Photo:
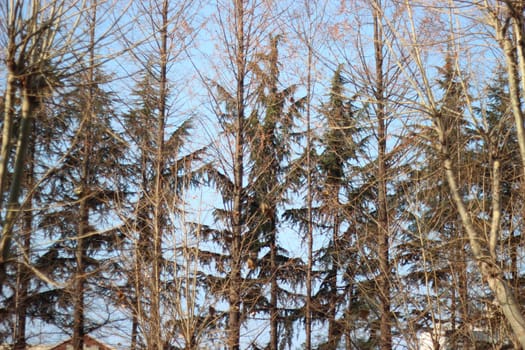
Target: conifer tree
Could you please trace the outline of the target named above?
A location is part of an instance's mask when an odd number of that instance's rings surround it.
[[[279,300],[289,301],[294,297],[294,293],[282,287],[282,283],[293,289],[301,280],[301,275],[293,272],[299,270],[298,260],[287,256],[286,249],[279,244],[278,235],[279,221],[278,214],[282,206],[287,188],[284,181],[286,167],[290,157],[292,128],[294,120],[302,106],[303,99],[294,100],[295,85],[283,89],[279,88],[279,61],[278,52],[279,36],[270,38],[269,53],[259,55],[261,60],[254,70],[259,85],[257,88],[258,100],[256,112],[251,115],[249,135],[252,142],[252,149],[250,154],[253,164],[250,171],[250,180],[253,184],[250,189],[250,211],[254,218],[248,225],[258,236],[259,245],[256,250],[251,252],[250,263],[253,263],[252,270],[258,270],[257,277],[262,283],[269,283],[269,297],[263,295],[257,309],[268,313],[270,324],[270,338],[269,349],[276,350],[290,337],[293,321],[293,308],[289,306],[284,308],[280,305]],[[284,333],[288,334],[285,338],[279,335]],[[268,251],[261,256],[266,247]]]
[[[468,342],[468,328],[470,316],[468,290],[467,258],[465,254],[465,242],[462,237],[459,219],[456,212],[449,210],[453,207],[448,194],[440,185],[440,201],[436,203],[439,207],[434,209],[440,215],[438,219],[439,225],[438,231],[443,235],[444,241],[453,242],[447,252],[451,253],[448,259],[454,261],[453,269],[449,273],[450,279],[448,288],[452,291],[450,302],[450,320],[452,329],[458,332],[453,343],[457,344],[458,338],[463,338],[463,343]],[[438,84],[444,92],[440,107],[440,120],[447,136],[448,147],[454,157],[461,158],[456,160],[457,172],[461,171],[467,174],[464,164],[470,163],[468,159],[468,152],[466,152],[466,138],[463,120],[463,114],[465,106],[466,96],[465,86],[451,54],[446,57],[445,65],[440,71],[441,76],[438,80]],[[442,172],[438,170],[441,176],[437,183],[444,184],[444,177]],[[460,177],[467,180],[467,176]],[[461,184],[466,188],[468,184]],[[462,153],[461,157],[455,156]]]
[[[469,292],[472,288],[468,284],[475,281],[474,275],[469,271],[468,262],[469,258],[466,254],[460,221],[449,193],[444,172],[435,156],[435,151],[430,147],[423,149],[425,164],[423,168],[415,167],[410,182],[421,184],[412,193],[416,198],[412,200],[427,209],[414,214],[414,224],[401,253],[403,257],[403,264],[412,264],[412,271],[405,277],[410,281],[423,284],[424,293],[419,300],[422,316],[420,325],[435,327],[433,331],[437,335],[443,326],[449,328],[451,346],[465,345],[470,338],[468,333],[471,328],[472,296]],[[439,108],[440,118],[453,154],[457,156],[456,163],[462,179],[462,191],[467,192],[470,185],[468,175],[472,170],[472,154],[468,152],[468,132],[464,120],[464,111],[467,98],[462,74],[455,65],[453,54],[449,53],[445,58],[445,64],[438,69],[440,75],[437,79],[437,84],[443,93]],[[424,249],[424,255],[417,253]]]
[[[352,171],[351,162],[355,161],[358,153],[357,126],[354,113],[345,93],[342,65],[339,65],[334,74],[331,84],[327,103],[322,106],[323,115],[326,119],[327,129],[319,142],[324,149],[317,159],[319,176],[319,192],[316,196],[319,206],[316,213],[328,236],[328,245],[316,253],[320,262],[320,285],[314,299],[319,308],[316,313],[321,321],[328,323],[327,339],[319,348],[326,349],[335,349],[341,343],[343,338],[348,337],[351,327],[352,307],[349,302],[356,281],[354,280],[355,268],[358,264],[352,251],[351,243],[353,239],[350,235],[352,230],[349,224],[348,200],[351,195],[352,175],[347,173]],[[351,340],[347,338],[345,343],[349,344]]]
[[[49,275],[57,281],[66,282],[67,289],[54,288],[54,297],[58,301],[50,319],[62,328],[71,329],[79,337],[100,326],[106,320],[93,318],[95,311],[86,305],[96,305],[93,300],[104,300],[107,296],[111,271],[106,269],[107,262],[111,260],[118,241],[117,236],[119,223],[110,219],[116,214],[118,199],[125,191],[121,173],[115,172],[120,166],[126,147],[111,124],[115,116],[110,93],[103,89],[104,76],[99,70],[93,74],[94,83],[86,84],[83,79],[79,79],[78,84],[68,93],[63,95],[60,101],[62,107],[55,109],[54,119],[61,122],[63,128],[58,142],[47,149],[48,157],[59,157],[63,147],[70,147],[68,154],[54,170],[55,174],[45,182],[39,192],[39,200],[43,203],[40,210],[34,212],[38,218],[37,228],[41,235],[53,238],[53,242],[35,264],[46,268]],[[92,98],[89,119],[86,119],[86,98]],[[50,135],[61,131],[49,126]],[[86,88],[92,92],[86,94]],[[52,203],[64,203],[59,206]]]
[[[218,299],[227,302],[227,309],[217,311],[226,322],[226,341],[228,349],[239,349],[242,337],[241,326],[251,324],[251,319],[260,313],[269,315],[270,321],[270,347],[276,347],[279,342],[279,327],[283,325],[281,317],[285,311],[279,307],[279,297],[287,293],[278,286],[287,277],[286,253],[277,246],[278,211],[282,202],[283,186],[280,182],[282,178],[282,168],[288,151],[287,136],[297,105],[286,100],[293,96],[293,87],[280,90],[277,48],[278,38],[271,38],[268,52],[264,52],[259,44],[266,35],[268,14],[260,8],[258,2],[235,1],[219,9],[231,14],[227,22],[223,17],[224,40],[230,51],[226,59],[231,70],[228,83],[222,81],[215,83],[212,90],[216,102],[220,134],[215,146],[218,152],[214,159],[215,164],[208,169],[207,176],[220,193],[223,205],[214,210],[215,225],[206,230],[210,248],[206,255],[216,270],[206,277],[207,287]],[[248,340],[254,344],[259,343],[257,339]],[[231,26],[224,26],[231,21]]]

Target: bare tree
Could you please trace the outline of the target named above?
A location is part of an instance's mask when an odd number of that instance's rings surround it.
[[[366,130],[374,144],[367,144],[367,149],[374,149],[371,153],[363,152],[361,175],[366,184],[362,186],[362,200],[374,208],[360,213],[369,219],[368,234],[362,234],[358,241],[362,253],[366,256],[369,273],[373,276],[375,297],[371,299],[379,321],[371,327],[374,340],[382,350],[393,348],[392,330],[396,325],[394,292],[397,290],[396,259],[394,247],[399,239],[396,218],[396,193],[391,189],[396,187],[397,178],[403,173],[403,154],[406,150],[402,136],[404,131],[399,127],[395,132],[392,126],[403,111],[399,96],[403,96],[406,90],[397,64],[406,65],[405,61],[399,62],[398,52],[393,43],[402,12],[396,2],[384,1],[364,1],[362,2],[346,3],[336,18],[331,34],[335,42],[332,55],[344,59],[346,71],[343,73],[348,82],[349,89],[355,94],[355,104],[362,107],[362,115],[367,116],[366,123],[361,122],[359,126]],[[352,38],[341,34],[349,30],[356,31]],[[368,246],[371,240],[374,246]]]
[[[461,220],[474,259],[495,300],[508,321],[521,345],[525,347],[525,321],[521,308],[505,274],[501,267],[501,259],[505,256],[499,251],[504,248],[498,243],[502,241],[501,218],[501,193],[502,187],[501,160],[497,157],[492,157],[487,165],[489,169],[490,189],[482,195],[489,197],[490,207],[483,210],[470,207],[462,193],[458,180],[457,163],[451,151],[450,137],[439,109],[439,103],[425,57],[430,51],[442,49],[440,43],[427,42],[427,46],[422,46],[423,35],[416,21],[418,11],[414,8],[417,4],[405,2],[409,21],[406,36],[399,32],[397,39],[403,43],[405,52],[411,56],[418,68],[413,71],[404,71],[418,97],[417,106],[432,123],[434,130],[438,136],[434,145],[440,154],[451,196]],[[494,49],[496,42],[504,55],[510,94],[510,101],[514,117],[514,125],[522,159],[519,165],[523,171],[525,145],[523,129],[523,117],[521,109],[522,84],[520,72],[524,61],[521,38],[523,34],[521,2],[503,1],[464,2],[449,1],[447,10],[442,9],[448,18],[449,32],[446,41],[453,46],[458,54],[453,63],[460,70],[463,66],[463,58],[469,59],[469,51],[475,48],[474,42],[467,43],[465,38],[475,38],[488,41]],[[482,226],[478,224],[478,218],[482,211],[487,218]],[[501,145],[491,145],[493,154],[498,155]],[[472,12],[476,14],[482,21],[470,21]],[[471,112],[474,106],[473,99],[468,99],[467,105]],[[476,132],[482,136],[484,128],[480,126]],[[470,28],[482,30],[469,32]],[[474,125],[481,125],[473,118]]]
[[[275,212],[279,201],[278,194],[281,190],[276,182],[279,172],[278,150],[269,145],[282,146],[275,143],[278,123],[283,129],[287,128],[284,96],[289,92],[280,93],[278,87],[277,38],[273,39],[271,47],[266,53],[262,44],[268,41],[267,30],[270,25],[270,10],[264,2],[235,0],[218,4],[216,17],[220,30],[220,48],[226,48],[222,63],[230,69],[221,72],[209,90],[214,102],[215,112],[218,118],[219,138],[215,143],[217,154],[212,156],[214,166],[208,170],[208,176],[221,193],[222,205],[215,209],[216,228],[209,230],[208,237],[213,238],[215,247],[209,256],[213,256],[216,268],[215,276],[209,276],[209,284],[214,293],[229,305],[224,314],[226,321],[226,342],[228,349],[239,349],[244,336],[241,332],[242,326],[259,312],[267,312],[270,306],[270,332],[272,336],[271,344],[276,347],[277,335],[277,281],[279,274],[276,262],[278,251],[275,238],[277,227]],[[265,295],[265,286],[270,280],[273,287],[269,301]],[[271,258],[260,256],[267,246],[270,250]],[[246,337],[246,341],[256,344],[258,339]]]
[[[302,126],[305,139],[304,150],[297,163],[298,171],[305,182],[305,213],[299,217],[291,218],[302,226],[306,247],[306,264],[304,313],[305,325],[305,348],[309,350],[314,347],[312,340],[313,331],[314,315],[317,311],[314,302],[316,271],[315,273],[314,246],[316,239],[314,220],[315,162],[316,147],[314,122],[316,89],[318,84],[317,76],[318,54],[323,46],[323,41],[321,37],[324,33],[324,28],[326,24],[325,13],[328,2],[324,1],[306,1],[288,9],[288,19],[287,24],[290,28],[298,44],[297,51],[304,54],[300,59],[302,85],[306,91],[306,99],[304,107]]]
[[[65,14],[73,10],[66,2],[54,2],[34,1],[27,3],[20,1],[9,1],[3,5],[2,11],[5,19],[4,26],[6,54],[6,82],[1,152],[0,159],[0,202],[2,206],[2,233],[0,243],[1,266],[0,283],[5,280],[5,265],[9,259],[12,251],[13,230],[20,213],[19,208],[23,172],[30,140],[32,121],[42,104],[42,100],[59,82],[59,72],[52,66],[66,54],[64,46],[57,46],[56,37],[65,20]],[[20,128],[16,136],[14,126],[17,107],[16,96],[20,96]],[[12,165],[11,184],[7,183],[9,169]],[[7,197],[4,201],[4,194],[7,190]],[[70,41],[65,46],[71,45]]]
[[[1,4],[1,34],[5,65],[7,102],[4,107],[0,173],[0,192],[2,224],[1,249],[1,272],[2,289],[6,286],[5,275],[6,265],[11,263],[16,253],[20,265],[18,278],[17,297],[16,346],[24,346],[27,331],[32,330],[25,326],[27,317],[39,318],[42,309],[53,309],[49,302],[58,298],[57,293],[62,293],[67,284],[76,290],[70,297],[75,296],[76,326],[64,325],[66,317],[60,321],[62,326],[75,329],[77,343],[82,342],[83,316],[87,309],[83,304],[86,273],[86,252],[91,246],[82,244],[85,239],[91,243],[101,236],[89,224],[89,211],[95,201],[108,199],[98,191],[88,191],[94,171],[88,157],[94,157],[91,125],[95,102],[94,93],[97,78],[95,72],[104,61],[95,59],[95,52],[110,35],[113,21],[95,37],[95,29],[100,23],[95,13],[99,2],[67,1],[8,1]],[[67,230],[62,231],[59,238],[77,242],[77,277],[65,282],[65,274],[54,274],[58,265],[65,260],[66,249],[57,242],[46,245],[45,252],[32,250],[43,234],[51,232],[72,217],[59,220],[50,219],[57,211],[75,206],[76,200],[80,203],[81,218],[73,239]],[[73,199],[69,196],[73,191],[48,196],[55,184],[68,182],[65,167],[77,154],[79,143],[84,143],[84,174],[78,184],[78,196]],[[73,108],[65,113],[63,108],[50,108],[55,101],[61,99],[75,105],[74,91],[82,90],[81,85],[90,96],[85,99],[89,101],[83,110],[85,119],[77,124],[81,117]],[[53,323],[61,317],[52,313],[44,322]],[[59,143],[53,137],[61,131],[67,133],[75,128],[73,135],[61,134]],[[69,129],[60,123],[66,120],[71,122]],[[112,9],[117,9],[108,2],[102,1]],[[40,208],[34,208],[34,203],[38,203]],[[108,131],[98,129],[100,134]],[[36,276],[35,283],[29,282]]]
[[[92,157],[94,140],[92,124],[94,112],[95,98],[93,91],[93,86],[95,83],[95,47],[97,15],[97,0],[95,0],[90,3],[91,8],[88,14],[89,42],[88,48],[89,52],[84,82],[87,86],[85,102],[86,104],[82,118],[81,125],[84,125],[81,156],[79,191],[79,217],[78,232],[75,255],[76,263],[74,290],[72,293],[74,302],[73,321],[73,333],[72,340],[74,350],[82,350],[84,346],[85,324],[84,318],[85,308],[85,282],[86,266],[85,268],[86,254],[85,237],[89,232],[90,220],[89,205],[90,193],[93,189],[93,177],[90,159]]]
[[[140,43],[129,52],[138,68],[137,81],[133,92],[134,98],[130,111],[122,119],[126,137],[136,150],[130,156],[135,173],[130,176],[137,195],[124,207],[131,211],[130,216],[126,221],[125,234],[133,252],[132,257],[122,254],[123,258],[132,260],[132,268],[126,269],[127,283],[117,288],[122,300],[131,313],[131,347],[135,349],[144,346],[150,349],[162,349],[176,342],[177,331],[184,335],[186,349],[194,349],[197,345],[195,337],[202,327],[191,326],[201,317],[193,314],[194,308],[185,310],[182,303],[195,304],[197,296],[195,289],[193,271],[181,269],[187,263],[188,269],[195,257],[192,246],[184,245],[185,240],[190,234],[185,222],[179,227],[175,219],[185,213],[183,195],[185,189],[189,186],[193,162],[199,159],[200,150],[185,152],[186,139],[192,126],[189,113],[177,113],[177,98],[185,94],[183,81],[188,78],[185,73],[177,76],[171,74],[194,39],[195,33],[193,26],[195,1],[172,3],[166,0],[157,1],[153,0],[136,4],[137,18],[141,18],[136,35],[140,38]],[[135,44],[129,40],[125,43],[130,47]],[[182,287],[184,277],[189,284]],[[182,286],[180,291],[174,286]],[[167,311],[174,313],[166,316]],[[182,276],[185,272],[191,275]]]

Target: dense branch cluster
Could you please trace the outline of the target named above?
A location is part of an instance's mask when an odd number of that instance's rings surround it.
[[[7,0],[0,4],[0,282],[0,349],[25,349],[36,343],[57,343],[70,337],[74,350],[83,349],[87,334],[124,349],[263,349],[350,350],[375,349],[525,349],[525,248],[525,137],[523,103],[525,88],[525,17],[523,1],[450,1],[446,2],[373,0],[281,2],[237,0],[211,2],[154,0]]]

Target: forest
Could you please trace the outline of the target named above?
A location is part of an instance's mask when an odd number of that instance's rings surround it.
[[[143,0],[3,0],[0,9],[0,348],[17,350],[71,339],[73,350],[84,349],[85,334],[120,349],[183,350],[212,349],[237,350],[352,350],[525,349],[525,108],[525,0]]]

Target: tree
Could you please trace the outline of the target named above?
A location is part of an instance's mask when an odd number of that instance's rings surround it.
[[[130,213],[125,226],[126,245],[132,252],[131,258],[122,253],[122,266],[127,282],[117,286],[118,302],[130,309],[132,320],[131,345],[135,348],[148,345],[156,334],[164,345],[173,343],[177,332],[183,335],[187,349],[193,349],[200,344],[192,344],[190,340],[202,331],[200,324],[196,329],[184,329],[180,323],[194,311],[183,309],[181,303],[196,304],[197,292],[193,280],[198,278],[191,269],[186,271],[183,267],[199,257],[194,247],[185,245],[192,234],[198,235],[198,229],[184,233],[186,223],[179,227],[174,217],[185,217],[184,191],[189,188],[197,175],[193,168],[195,163],[201,159],[202,149],[186,153],[184,147],[192,125],[191,120],[187,119],[170,132],[165,144],[166,149],[163,155],[164,164],[161,171],[166,183],[159,203],[165,208],[165,213],[158,219],[161,220],[162,244],[158,258],[161,270],[158,281],[150,280],[154,259],[153,251],[154,237],[152,233],[153,226],[153,200],[152,196],[155,174],[153,165],[156,158],[155,148],[156,142],[154,131],[158,126],[156,117],[158,95],[154,78],[145,72],[144,80],[137,86],[135,93],[137,97],[136,106],[124,118],[127,126],[126,135],[135,150],[130,155],[130,172],[131,188],[135,194],[127,205],[122,204]],[[155,284],[159,284],[159,310],[170,311],[169,317],[151,318],[149,310],[156,305],[151,303],[151,296]],[[185,321],[194,323],[199,321],[200,316],[195,316]],[[126,264],[133,268],[123,268]]]
[[[40,126],[44,115],[47,111],[45,107],[58,87],[64,86],[67,79],[74,73],[73,62],[85,53],[72,39],[83,31],[78,27],[85,9],[74,2],[61,1],[48,3],[44,1],[23,2],[19,1],[10,1],[2,5],[5,52],[6,83],[0,168],[0,202],[2,206],[2,222],[0,278],[1,288],[6,288],[6,269],[18,252],[18,284],[15,289],[17,310],[17,318],[14,338],[17,347],[25,347],[27,309],[31,308],[34,299],[29,293],[30,278],[34,273],[42,280],[49,281],[49,277],[34,268],[32,259],[31,244],[35,233],[33,201],[35,194],[41,191],[37,188],[52,174],[41,170],[46,168],[39,142],[43,140],[39,131],[34,130],[35,125]],[[13,243],[19,241],[22,248],[17,250]],[[70,27],[68,31],[64,30],[66,23]],[[64,36],[57,40],[59,33]],[[28,175],[24,176],[26,170]]]
[[[440,333],[445,327],[449,336],[448,345],[454,347],[463,346],[467,348],[474,346],[474,339],[471,332],[476,327],[475,320],[480,311],[475,309],[477,302],[475,292],[479,290],[476,280],[479,276],[472,270],[463,235],[460,221],[449,193],[444,172],[431,144],[420,143],[421,150],[417,157],[421,157],[421,163],[412,165],[413,173],[406,187],[418,183],[417,190],[408,191],[406,195],[411,203],[417,203],[418,209],[412,211],[408,220],[413,222],[405,242],[403,254],[403,265],[411,265],[411,272],[405,276],[410,281],[422,284],[424,292],[415,307],[419,310],[421,317],[418,327],[433,327],[434,332]],[[456,170],[461,180],[461,191],[464,195],[477,186],[484,186],[472,182],[472,174],[478,166],[475,151],[471,150],[470,130],[464,118],[466,105],[468,100],[466,80],[463,74],[454,64],[454,53],[449,51],[445,57],[445,64],[437,69],[439,76],[435,79],[443,94],[439,102],[440,119],[448,136],[448,140],[456,161]],[[426,125],[421,125],[417,132],[421,134],[428,132]],[[425,249],[424,257],[417,252]],[[429,135],[429,139],[435,139],[437,135]]]
[[[257,106],[250,119],[250,128],[248,132],[252,141],[252,150],[249,155],[253,163],[249,174],[251,185],[250,190],[250,215],[254,217],[247,225],[256,233],[260,245],[247,262],[254,264],[249,269],[259,270],[257,277],[261,282],[270,284],[269,297],[262,295],[259,310],[269,313],[270,333],[269,350],[276,350],[287,341],[284,336],[279,343],[280,334],[291,334],[292,315],[294,311],[291,306],[285,307],[280,306],[279,300],[289,301],[294,294],[282,287],[295,288],[302,280],[301,275],[294,272],[299,270],[298,260],[288,257],[286,249],[279,244],[278,236],[279,220],[279,209],[285,201],[287,187],[285,182],[286,170],[291,153],[291,135],[294,121],[303,105],[305,99],[294,100],[295,85],[280,89],[279,74],[280,69],[278,52],[279,36],[269,38],[269,52],[261,55],[259,65],[253,68],[257,82]],[[260,258],[254,255],[260,254],[264,248],[270,250]]]
[[[301,150],[290,166],[290,170],[287,176],[293,185],[290,191],[303,194],[304,207],[288,209],[285,214],[288,219],[298,226],[306,244],[306,251],[304,313],[305,349],[309,350],[313,348],[312,338],[315,307],[313,298],[314,294],[316,277],[314,255],[314,245],[316,241],[314,219],[315,165],[317,140],[315,126],[316,88],[318,81],[316,75],[319,64],[318,53],[323,49],[321,37],[325,34],[323,29],[326,25],[325,12],[328,1],[306,1],[286,9],[289,15],[285,17],[286,24],[290,29],[298,45],[294,45],[292,51],[298,55],[300,68],[296,74],[302,78],[302,86],[306,92],[306,97],[304,105],[303,119],[297,123],[301,128],[299,133],[303,139],[299,146]]]
[[[91,4],[88,23],[90,39],[89,42],[89,52],[86,76],[83,82],[87,87],[83,101],[85,104],[84,114],[79,125],[84,126],[83,130],[84,137],[82,141],[82,149],[79,154],[80,158],[80,176],[77,189],[79,200],[79,221],[78,232],[76,240],[75,262],[76,268],[75,275],[76,283],[72,294],[74,302],[73,329],[72,341],[74,350],[82,350],[84,346],[85,323],[84,325],[85,311],[84,307],[85,303],[84,297],[85,289],[86,259],[87,261],[85,242],[85,238],[90,232],[90,217],[89,202],[94,187],[95,189],[91,167],[93,166],[91,158],[94,152],[94,123],[95,103],[94,87],[95,81],[95,41],[96,37],[95,28],[97,16],[97,0],[94,0]]]
[[[335,349],[349,333],[350,325],[348,308],[353,307],[345,303],[345,299],[351,294],[352,286],[355,282],[352,273],[348,273],[356,263],[352,258],[349,234],[345,212],[346,203],[341,198],[346,198],[351,190],[351,176],[346,173],[353,170],[350,166],[350,162],[357,159],[357,143],[355,137],[357,131],[353,108],[345,96],[343,72],[340,64],[334,73],[331,84],[327,103],[321,107],[328,127],[320,141],[324,149],[317,159],[319,170],[320,191],[318,200],[320,204],[317,215],[327,230],[329,237],[329,244],[318,253],[319,259],[326,268],[320,283],[320,287],[314,298],[319,309],[317,311],[320,317],[324,317],[328,323],[327,341],[319,347],[323,349]],[[340,284],[341,279],[346,283]],[[351,341],[346,339],[347,344]]]
[[[346,55],[345,47],[341,45],[341,50],[348,64],[347,78],[358,97],[355,103],[363,106],[363,115],[368,117],[369,144],[374,140],[373,150],[362,162],[362,180],[371,191],[363,191],[365,201],[369,209],[362,213],[368,220],[366,232],[359,239],[360,248],[367,257],[367,264],[375,285],[373,289],[375,300],[370,299],[378,316],[377,323],[373,323],[371,333],[371,343],[376,342],[381,350],[391,349],[393,345],[392,330],[395,324],[394,301],[393,294],[396,289],[395,264],[396,258],[393,247],[397,239],[395,210],[396,196],[390,189],[395,187],[396,180],[404,171],[402,162],[393,162],[399,160],[406,148],[402,143],[402,135],[394,135],[389,129],[399,115],[404,112],[398,96],[402,96],[407,92],[399,74],[407,62],[397,62],[397,53],[394,45],[397,21],[402,11],[395,2],[381,1],[367,1],[353,4],[342,12],[343,17],[339,26],[354,24],[357,35],[355,42],[351,42],[355,51]],[[353,17],[348,16],[350,9],[354,9]],[[369,38],[360,33],[370,33]],[[367,23],[360,19],[367,18]],[[336,35],[336,40],[342,40]]]
[[[496,68],[493,79],[487,84],[486,106],[477,111],[485,125],[480,131],[485,140],[481,146],[475,150],[481,155],[479,173],[484,172],[490,176],[490,165],[494,156],[501,160],[501,235],[499,244],[505,248],[501,259],[505,270],[509,275],[509,283],[518,297],[518,301],[522,306],[524,302],[520,296],[523,280],[522,273],[518,266],[519,251],[518,247],[523,240],[520,228],[523,219],[522,192],[513,190],[523,186],[523,181],[520,175],[520,157],[515,128],[512,122],[513,118],[509,102],[510,98],[506,73],[501,66]],[[491,327],[499,330],[503,329],[502,340],[508,333],[515,347],[519,348],[519,341],[512,332],[500,311],[492,308],[486,317],[487,322]],[[485,198],[485,207],[490,207],[490,198]],[[490,191],[490,187],[485,183],[486,191]]]
[[[383,19],[383,9],[380,1],[375,1],[372,6],[373,15],[374,41],[375,67],[374,105],[374,109],[377,120],[377,139],[378,145],[377,168],[377,172],[376,176],[377,180],[377,221],[379,240],[378,257],[379,263],[378,290],[380,294],[380,313],[381,317],[380,324],[380,346],[381,350],[388,350],[392,348],[391,320],[392,320],[391,309],[391,298],[390,275],[392,269],[390,259],[390,241],[391,237],[388,213],[387,186],[388,172],[387,155],[387,145],[386,141],[387,133],[387,104],[385,78],[384,56]]]
[[[56,32],[61,25],[64,4],[58,2],[48,7],[38,0],[28,4],[16,1],[4,4],[3,11],[5,17],[6,75],[6,82],[2,139],[2,144],[0,154],[0,202],[2,206],[2,230],[0,244],[0,286],[4,283],[6,264],[12,252],[11,246],[14,234],[14,227],[19,215],[22,175],[26,161],[27,150],[30,142],[32,121],[42,104],[42,100],[58,82],[59,73],[54,68],[53,60],[59,60],[61,55],[65,55],[61,47],[57,48],[55,38]],[[14,134],[14,128],[17,91],[20,98],[20,107],[18,135]],[[9,171],[11,182],[7,183]]]
[[[250,316],[255,316],[259,312],[269,312],[271,338],[269,346],[277,346],[277,328],[280,321],[278,306],[278,296],[286,292],[278,289],[279,280],[289,277],[287,268],[275,266],[280,262],[286,265],[286,258],[277,245],[277,210],[282,202],[283,186],[277,183],[282,176],[282,163],[288,151],[286,138],[294,111],[298,107],[291,102],[287,108],[287,98],[293,96],[293,87],[280,91],[278,87],[278,75],[277,38],[271,39],[268,52],[264,52],[259,44],[266,40],[269,12],[260,2],[235,1],[218,8],[219,19],[227,52],[226,63],[229,68],[224,80],[216,81],[210,90],[217,105],[218,126],[220,130],[220,141],[215,142],[217,152],[213,167],[208,170],[208,177],[220,192],[222,206],[214,210],[215,227],[207,229],[207,236],[215,242],[210,242],[209,258],[213,258],[216,271],[208,276],[208,286],[216,296],[227,303],[228,309],[223,312],[228,323],[226,341],[228,349],[239,349],[241,340],[241,325],[250,323]],[[270,283],[269,299],[265,295],[265,288]],[[258,340],[246,338],[246,341],[255,344]]]
[[[201,331],[201,323],[206,324],[199,315],[193,314],[197,298],[193,280],[197,278],[192,271],[182,269],[194,260],[193,247],[185,245],[185,235],[190,236],[194,231],[187,232],[186,223],[177,224],[178,219],[185,217],[184,193],[195,181],[194,164],[200,160],[203,149],[185,150],[186,142],[192,127],[192,119],[185,113],[175,113],[176,99],[184,90],[175,83],[175,79],[169,72],[178,65],[181,56],[191,43],[195,34],[192,27],[194,1],[186,1],[173,4],[166,0],[137,4],[138,18],[147,19],[142,34],[146,39],[130,52],[139,66],[138,80],[133,91],[133,101],[130,109],[122,118],[125,130],[125,136],[132,146],[129,156],[131,195],[129,202],[124,201],[122,207],[124,212],[126,244],[133,252],[131,256],[121,255],[131,268],[125,269],[126,283],[121,283],[117,288],[119,303],[124,304],[131,314],[131,348],[161,349],[181,343],[177,338],[179,333],[184,337],[183,344],[186,349],[193,349],[199,346],[196,339]]]
[[[435,146],[441,157],[451,196],[457,210],[470,245],[471,252],[481,274],[494,296],[495,301],[501,309],[512,328],[521,346],[525,346],[525,321],[516,297],[509,285],[508,280],[500,266],[500,256],[497,252],[501,236],[501,159],[491,158],[488,167],[490,171],[490,190],[483,194],[489,199],[490,207],[483,214],[487,218],[484,225],[476,225],[476,217],[483,211],[469,207],[458,183],[457,165],[453,156],[448,134],[439,112],[437,99],[423,62],[423,50],[419,48],[407,50],[417,63],[419,84],[411,84],[421,99],[418,104],[421,109],[429,118],[438,136]],[[485,24],[491,27],[505,59],[511,104],[514,117],[514,123],[521,156],[519,167],[523,170],[525,147],[523,128],[523,118],[521,108],[521,79],[518,73],[524,65],[521,38],[523,33],[521,3],[509,1],[495,1],[497,2],[471,3],[472,7],[466,6],[462,10],[476,10],[485,15]],[[406,4],[410,20],[409,38],[412,43],[420,41],[414,20],[414,10],[410,5]],[[450,43],[457,46],[457,39],[451,23]],[[452,19],[460,15],[458,8],[452,8]],[[405,71],[410,79],[414,79],[414,74]],[[459,66],[459,56],[454,63]],[[467,51],[457,51],[466,55]],[[472,99],[468,105],[472,107]],[[501,149],[499,144],[495,149]]]

